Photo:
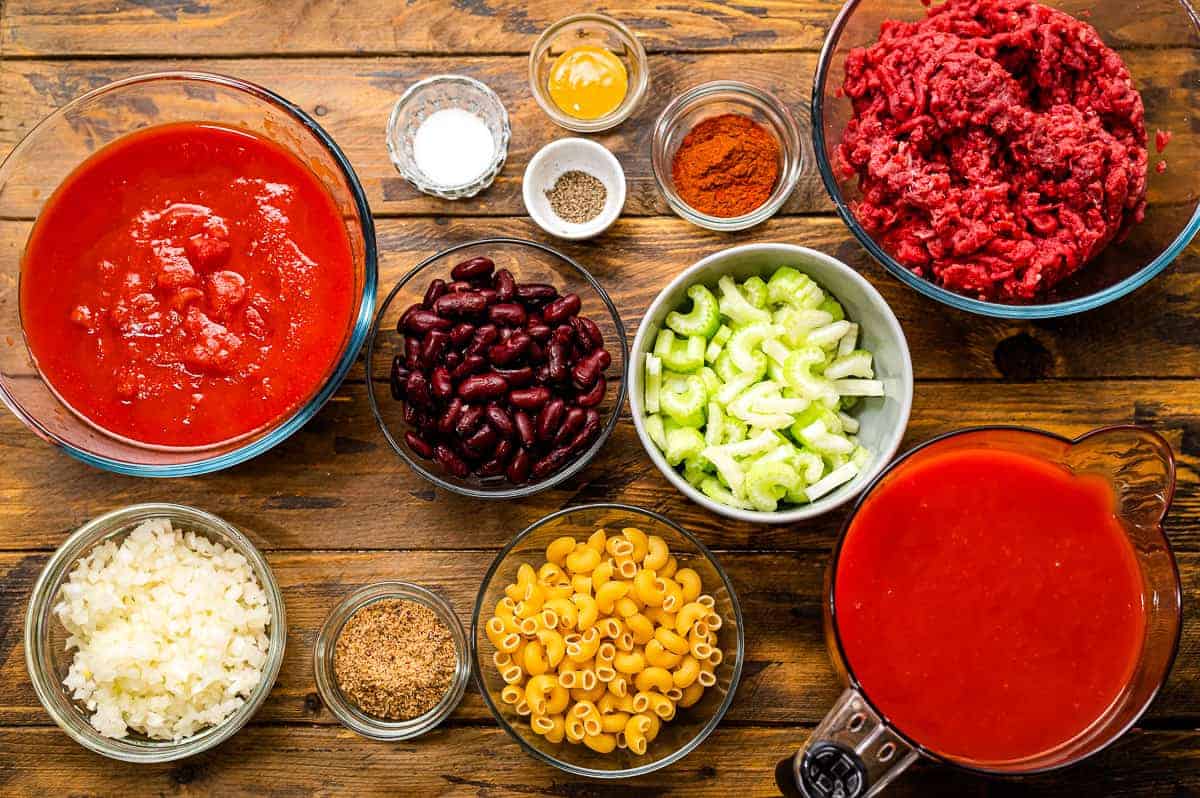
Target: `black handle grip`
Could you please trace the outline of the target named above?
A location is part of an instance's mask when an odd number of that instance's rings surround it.
[[[810,746],[799,754],[780,763],[776,770],[776,781],[783,795],[789,798],[860,798],[867,793],[869,782],[866,768],[856,752],[845,746],[830,741],[821,741]]]

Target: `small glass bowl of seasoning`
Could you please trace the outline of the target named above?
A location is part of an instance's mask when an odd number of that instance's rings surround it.
[[[692,87],[668,104],[657,120],[652,137],[652,163],[656,182],[671,208],[681,217],[705,229],[729,232],[748,228],[767,220],[780,209],[796,187],[804,162],[802,137],[797,122],[787,107],[770,93],[738,81],[715,81]]]
[[[319,693],[325,705],[344,726],[368,738],[380,740],[403,740],[416,737],[438,726],[459,705],[470,677],[469,645],[460,621],[446,600],[420,585],[399,581],[388,581],[369,585],[350,594],[334,608],[320,630],[314,650],[314,670]]]
[[[417,189],[427,194],[450,200],[474,196],[491,184],[505,163],[511,132],[507,111],[498,96],[482,82],[462,75],[438,75],[413,84],[395,103],[387,127],[387,146],[391,160],[402,176]]]
[[[617,158],[601,144],[587,139],[573,137],[558,140],[544,146],[530,161],[524,175],[522,187],[525,206],[533,221],[549,234],[568,240],[580,240],[593,237],[605,231],[619,217],[626,198],[626,185],[624,172]]]
[[[537,40],[530,54],[529,73],[532,93],[543,110],[558,125],[576,132],[598,132],[614,127],[629,117],[642,102],[649,82],[648,61],[645,51],[637,37],[623,24],[603,14],[584,13],[566,17],[548,27]]]

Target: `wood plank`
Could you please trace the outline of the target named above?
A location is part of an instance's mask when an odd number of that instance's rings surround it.
[[[743,609],[746,644],[744,675],[728,719],[741,724],[809,724],[818,722],[841,691],[826,654],[822,628],[823,580],[828,558],[827,552],[792,554],[724,551],[717,555],[733,582]],[[439,590],[455,608],[468,632],[480,581],[495,552],[330,552],[269,554],[269,559],[285,597],[288,619],[288,645],[284,663],[273,693],[255,721],[331,725],[337,721],[318,699],[311,664],[316,635],[332,607],[356,587],[384,579],[408,579]],[[0,554],[0,659],[0,725],[43,725],[50,722],[28,683],[20,637],[28,593],[47,556],[39,554]],[[1184,642],[1168,685],[1147,716],[1146,725],[1200,722],[1200,616],[1185,619]],[[1184,553],[1180,558],[1186,606],[1200,599],[1200,554]],[[473,683],[454,717],[461,722],[486,722],[491,718]]]
[[[648,460],[628,419],[623,419],[596,460],[564,485],[518,502],[481,503],[435,489],[409,470],[387,445],[371,417],[362,384],[348,384],[318,416],[290,440],[257,459],[221,473],[167,482],[112,475],[75,461],[34,437],[7,413],[0,415],[0,462],[22,464],[10,470],[0,488],[0,550],[50,549],[89,518],[130,503],[170,500],[207,509],[242,527],[259,546],[268,549],[471,549],[499,547],[528,524],[561,507],[599,501],[616,501],[655,509],[700,535],[710,546],[741,549],[827,549],[842,524],[844,509],[798,526],[737,524],[709,513],[674,490]],[[1167,529],[1180,550],[1200,550],[1200,393],[1192,380],[1148,380],[978,384],[950,382],[920,383],[904,448],[952,429],[979,424],[1006,423],[1024,424],[1074,436],[1100,425],[1135,422],[1151,425],[1167,436],[1179,455],[1180,479]]]
[[[524,168],[537,149],[550,141],[571,134],[553,124],[532,98],[528,84],[526,59],[518,57],[471,57],[456,60],[452,66],[439,58],[398,58],[199,61],[186,66],[236,75],[274,89],[316,117],[346,152],[362,182],[374,212],[380,215],[525,215],[520,186]],[[507,165],[492,188],[470,201],[443,201],[418,193],[399,176],[388,158],[383,135],[392,104],[412,82],[449,69],[476,77],[493,87],[508,106],[513,134]],[[653,87],[641,109],[622,126],[596,137],[616,154],[625,168],[628,186],[626,216],[671,215],[651,173],[649,135],[657,116],[671,97],[700,82],[732,75],[771,91],[793,109],[806,131],[815,55],[803,53],[708,53],[652,57]],[[180,67],[177,61],[84,61],[69,63],[11,60],[0,66],[0,95],[5,113],[0,116],[0,157],[52,110],[98,86],[134,74]],[[1186,50],[1129,52],[1126,57],[1151,108],[1163,109],[1150,124],[1174,131],[1175,137],[1165,156],[1172,165],[1166,175],[1150,174],[1152,204],[1195,202],[1195,186],[1175,178],[1175,170],[1188,174],[1200,166],[1187,160],[1185,153],[1200,151],[1200,129],[1194,129],[1189,120],[1200,114],[1196,72],[1200,55]],[[820,180],[810,150],[802,178],[783,213],[831,212],[833,208]],[[54,185],[14,186],[7,192],[3,215],[31,217]],[[85,149],[61,143],[61,174],[66,172]],[[90,127],[78,130],[81,138],[104,133]]]
[[[87,0],[67,7],[55,0],[7,0],[0,36],[0,50],[16,55],[113,55],[374,54],[499,52],[525,54],[544,27],[575,10],[552,0],[471,0],[449,3],[438,0],[415,0],[401,5],[374,0],[317,0],[273,3],[269,15],[253,0]],[[816,50],[841,5],[835,0],[815,0],[675,3],[616,0],[600,9],[629,25],[652,51],[690,51],[699,49]],[[1195,43],[1195,33],[1169,4],[1154,4],[1133,15],[1118,12],[1108,19],[1100,8],[1091,19],[1118,46],[1154,46]],[[1053,4],[1076,14],[1095,7],[1081,0],[1062,0]]]
[[[978,317],[934,304],[885,272],[848,233],[839,219],[822,217],[777,218],[749,231],[731,235],[705,231],[673,218],[620,219],[603,238],[583,243],[547,242],[578,261],[606,287],[620,311],[630,342],[653,296],[683,268],[712,253],[737,244],[780,241],[803,245],[832,254],[862,273],[879,289],[904,326],[918,379],[995,380],[1154,378],[1200,375],[1200,242],[1190,245],[1176,263],[1133,295],[1093,312],[1064,319],[1024,323]],[[528,220],[441,218],[434,220],[405,218],[378,221],[381,297],[417,263],[447,246],[488,237],[511,236],[546,241],[546,236]],[[29,228],[28,223],[0,223],[0,256],[18,258]]]
[[[805,728],[718,728],[700,748],[676,764],[649,775],[610,784],[571,776],[527,758],[503,731],[490,727],[441,728],[416,740],[397,744],[374,743],[342,730],[251,725],[216,750],[179,762],[160,765],[133,765],[108,761],[79,747],[57,729],[0,729],[0,758],[14,766],[0,771],[0,787],[12,794],[101,796],[214,794],[225,796],[298,796],[348,794],[359,796],[432,795],[527,796],[712,796],[778,796],[773,776],[778,762],[805,742]],[[1070,770],[1019,780],[986,780],[922,761],[887,790],[895,798],[1075,798],[1082,794],[1136,798],[1188,798],[1200,792],[1200,732],[1133,732],[1096,758]]]

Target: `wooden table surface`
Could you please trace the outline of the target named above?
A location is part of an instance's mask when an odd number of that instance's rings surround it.
[[[776,761],[796,749],[839,692],[823,646],[820,615],[821,577],[842,513],[787,528],[723,522],[686,501],[650,466],[626,415],[601,455],[570,483],[523,502],[480,504],[449,495],[416,478],[388,448],[369,414],[361,361],[326,408],[291,440],[250,463],[207,477],[165,482],[116,476],[86,467],[42,443],[7,413],[0,414],[0,795],[278,794],[413,795],[447,794],[580,796],[629,794],[770,795]],[[473,686],[449,723],[417,741],[392,744],[369,742],[340,727],[318,698],[310,664],[315,632],[334,603],[361,583],[401,577],[436,586],[450,598],[466,624],[478,582],[495,551],[519,529],[560,506],[614,499],[659,510],[702,536],[731,574],[746,614],[746,668],[731,712],[709,740],[682,762],[645,778],[614,784],[588,782],[531,761],[494,723]],[[519,177],[536,148],[563,135],[536,106],[527,86],[526,55],[537,34],[567,6],[544,0],[0,0],[0,157],[48,112],[89,89],[130,74],[180,66],[228,73],[265,85],[299,104],[328,130],[348,154],[365,185],[376,216],[384,290],[420,259],[450,244],[496,234],[547,240],[523,215]],[[648,135],[657,112],[681,89],[704,80],[736,76],[772,90],[805,118],[817,48],[839,5],[836,0],[746,0],[723,3],[613,0],[603,7],[635,28],[651,53],[652,84],[644,107],[617,130],[598,136],[625,164],[630,187],[625,216],[601,240],[559,247],[589,266],[612,293],[631,333],[656,291],[679,269],[720,248],[747,241],[786,241],[817,247],[851,263],[881,290],[906,328],[918,380],[906,446],[963,425],[1015,421],[1074,436],[1102,423],[1139,422],[1160,430],[1179,452],[1180,486],[1169,524],[1189,608],[1200,600],[1200,390],[1200,249],[1193,245],[1171,268],[1133,296],[1079,318],[1018,324],[969,316],[926,301],[885,274],[843,229],[814,175],[808,173],[782,215],[744,234],[711,234],[670,215],[650,173]],[[288,650],[275,690],[252,724],[216,750],[173,765],[137,766],[109,761],[83,750],[52,724],[27,683],[21,639],[26,598],[47,556],[71,530],[98,514],[130,503],[170,499],[210,510],[238,525],[268,554],[288,606]],[[1200,616],[1191,615],[1169,683],[1140,726],[1110,750],[1072,771],[1018,782],[990,782],[920,763],[887,794],[898,796],[1200,796]],[[417,194],[399,178],[387,159],[382,132],[391,103],[413,81],[441,72],[467,73],[492,85],[510,109],[513,135],[508,163],[494,187],[473,201],[447,203]],[[1151,79],[1179,103],[1179,135],[1196,136],[1197,74],[1181,71]],[[1136,29],[1120,42],[1131,63],[1148,55]],[[24,239],[0,235],[0,258],[17,258]]]

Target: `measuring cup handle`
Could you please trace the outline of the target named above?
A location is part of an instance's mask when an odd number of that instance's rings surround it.
[[[777,781],[784,794],[804,798],[868,798],[877,794],[918,758],[919,753],[884,722],[856,689],[848,688],[813,733],[806,745],[791,758],[789,767],[781,767],[777,772]]]

